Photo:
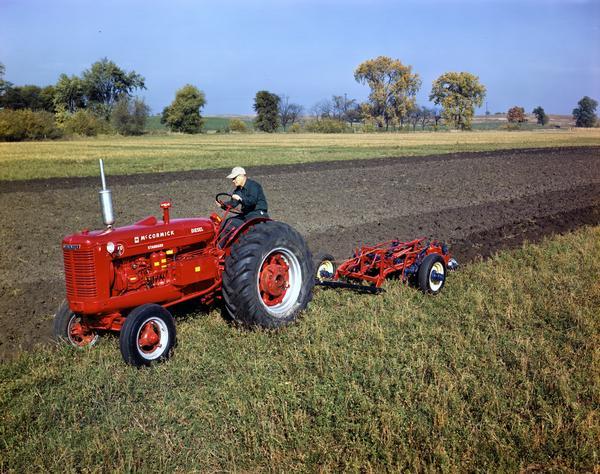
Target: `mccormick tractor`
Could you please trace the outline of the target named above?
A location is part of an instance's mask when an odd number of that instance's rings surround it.
[[[223,219],[213,212],[209,218],[170,218],[170,201],[161,202],[162,220],[150,216],[125,227],[113,227],[114,219],[111,194],[106,185],[103,163],[100,159],[101,188],[100,199],[105,229],[93,231],[85,230],[65,237],[62,243],[67,297],[55,315],[53,332],[56,337],[78,347],[94,345],[102,332],[120,332],[120,350],[125,361],[136,367],[167,359],[171,354],[176,342],[175,322],[168,308],[192,298],[203,305],[222,300],[225,316],[241,326],[275,329],[293,322],[311,300],[314,283],[314,274],[311,254],[302,236],[289,225],[266,218],[253,219],[232,230],[226,230],[222,220],[235,211],[224,204],[227,193],[219,193],[215,199],[226,209]]]

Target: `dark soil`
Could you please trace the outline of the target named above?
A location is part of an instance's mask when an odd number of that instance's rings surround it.
[[[536,242],[546,235],[565,232],[587,224],[600,225],[600,147],[538,149],[363,160],[249,168],[248,173],[262,183],[269,201],[271,216],[295,226],[306,238],[314,254],[325,250],[340,259],[349,256],[356,246],[397,238],[402,239],[430,236],[449,242],[453,253],[462,264],[491,255],[498,250],[519,246],[524,241]],[[49,340],[53,314],[64,296],[61,243],[63,236],[85,228],[98,228],[102,225],[98,202],[99,177],[0,182],[1,241],[4,245],[0,257],[0,360],[9,358],[19,350]],[[173,201],[172,217],[202,216],[216,210],[213,201],[215,193],[228,189],[229,183],[222,169],[175,173],[111,176],[107,168],[109,186],[112,190],[118,225],[125,225],[151,214],[160,215],[159,202],[167,197]]]

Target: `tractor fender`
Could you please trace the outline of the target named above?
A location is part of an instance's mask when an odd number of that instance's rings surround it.
[[[266,217],[256,217],[245,222],[234,231],[227,241],[223,246],[222,249],[229,253],[228,250],[234,242],[236,242],[240,236],[246,233],[250,227],[257,224],[257,223],[270,221],[273,219]]]

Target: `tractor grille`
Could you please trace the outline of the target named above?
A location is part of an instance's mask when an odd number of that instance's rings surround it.
[[[63,249],[64,260],[65,278],[66,284],[67,296],[71,299],[96,297],[97,293],[95,270],[95,262],[93,250],[69,250]]]

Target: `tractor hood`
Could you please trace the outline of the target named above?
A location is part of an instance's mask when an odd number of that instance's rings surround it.
[[[106,252],[115,257],[124,257],[136,255],[150,251],[158,251],[196,244],[200,241],[209,241],[214,237],[215,225],[211,219],[205,218],[190,218],[172,219],[167,223],[160,221],[155,216],[150,216],[132,225],[110,229],[89,231],[85,230],[63,238],[63,250],[93,249],[101,253]]]

